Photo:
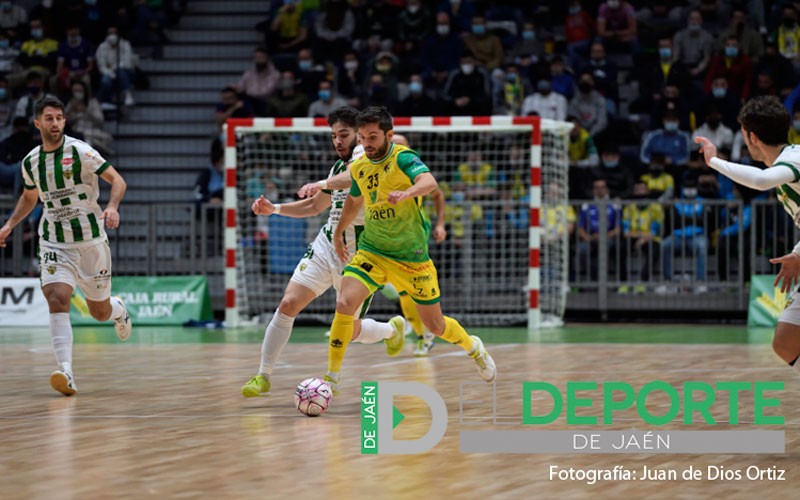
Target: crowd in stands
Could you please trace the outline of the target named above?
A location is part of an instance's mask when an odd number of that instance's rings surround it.
[[[19,161],[39,142],[39,135],[33,124],[33,111],[36,101],[47,95],[58,96],[66,104],[67,134],[85,140],[105,155],[113,154],[113,137],[105,128],[105,117],[120,107],[135,105],[132,92],[137,79],[137,57],[132,46],[140,47],[155,58],[161,57],[165,26],[176,23],[184,2],[165,0],[127,0],[123,1],[83,0],[0,0],[0,194],[18,193],[20,186]]]
[[[622,0],[516,1],[492,2],[476,0],[286,0],[272,3],[268,17],[256,27],[264,33],[264,44],[254,50],[252,66],[222,91],[216,111],[218,125],[230,117],[272,116],[277,117],[323,116],[338,105],[384,105],[396,116],[433,115],[534,115],[574,123],[570,138],[569,199],[610,200],[607,227],[611,240],[628,242],[610,250],[626,257],[633,252],[668,279],[672,276],[672,252],[694,252],[696,291],[705,292],[707,249],[745,236],[737,232],[749,228],[749,214],[718,212],[717,233],[689,222],[703,213],[703,200],[751,200],[757,193],[737,189],[707,168],[695,152],[694,135],[708,136],[720,149],[720,155],[742,163],[752,163],[736,119],[740,106],[750,97],[773,94],[784,100],[793,120],[789,141],[800,144],[800,43],[799,2],[784,0],[656,0],[637,2]],[[599,211],[596,203],[586,203],[569,224],[583,256],[596,252]],[[463,165],[450,174],[479,180],[487,166],[464,153]],[[511,186],[498,185],[488,196],[502,193],[522,197]],[[613,205],[614,200],[634,200],[623,209]],[[719,267],[727,273],[729,262],[721,257]],[[649,271],[640,271],[639,278],[647,282]]]

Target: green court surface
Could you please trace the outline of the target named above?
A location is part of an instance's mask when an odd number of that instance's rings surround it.
[[[548,329],[530,334],[525,328],[468,328],[469,332],[478,335],[488,343],[501,344],[523,343],[570,344],[603,343],[660,344],[765,344],[771,342],[773,330],[769,328],[749,329],[742,325],[620,324],[600,324],[576,323],[562,328]],[[134,332],[128,343],[151,344],[195,343],[261,343],[264,332],[264,327],[217,329],[148,326],[134,327]],[[0,344],[49,343],[50,337],[47,328],[0,328]],[[110,326],[75,328],[74,339],[76,344],[120,343]],[[324,327],[295,327],[290,341],[298,343],[325,343]]]

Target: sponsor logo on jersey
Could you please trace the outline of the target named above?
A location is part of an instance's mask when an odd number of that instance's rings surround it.
[[[68,180],[71,180],[73,176],[73,172],[70,168],[70,170],[65,170],[63,173],[64,177]]]
[[[382,208],[378,209],[369,209],[369,218],[373,220],[390,220],[396,218],[396,211],[392,208]]]
[[[370,264],[365,262],[360,264],[360,267],[366,271],[370,273],[373,268],[374,267]]]
[[[51,275],[55,273],[57,269],[58,268],[54,265],[47,266],[47,270]]]
[[[62,166],[66,167],[72,165],[74,161],[73,158],[63,158],[61,164],[62,162]]]

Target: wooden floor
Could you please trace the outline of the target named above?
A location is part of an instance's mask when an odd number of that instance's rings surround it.
[[[778,363],[762,335],[747,343],[747,333],[737,332],[734,343],[639,343],[647,328],[628,338],[603,343],[554,341],[487,344],[498,365],[497,398],[501,420],[519,422],[521,382],[541,379],[563,387],[567,380],[626,381],[636,386],[657,378],[677,385],[687,380],[781,380],[787,385],[781,402],[786,423],[786,454],[776,455],[534,455],[464,454],[459,451],[458,431],[477,427],[458,422],[458,383],[479,380],[475,369],[460,349],[441,343],[429,359],[414,359],[408,351],[398,358],[387,358],[381,346],[352,346],[348,351],[343,374],[345,386],[328,414],[312,420],[293,410],[293,388],[303,378],[321,374],[326,366],[326,348],[319,329],[303,338],[317,341],[288,344],[282,365],[274,372],[272,396],[253,399],[240,397],[240,386],[257,371],[261,330],[248,333],[182,330],[161,336],[158,329],[136,329],[130,343],[118,343],[109,328],[76,332],[74,365],[79,394],[68,399],[49,389],[48,375],[55,366],[46,330],[0,331],[0,498],[286,498],[297,495],[308,498],[622,498],[795,498],[800,484],[800,376]],[[445,398],[451,418],[446,435],[436,448],[424,454],[405,456],[361,456],[359,384],[361,380],[418,381],[430,384]],[[635,469],[717,465],[736,470],[753,465],[786,469],[786,481],[601,481],[596,484],[548,480],[549,465],[587,469],[620,465]],[[419,436],[427,430],[426,410],[411,402],[401,409],[407,418],[397,429],[398,436]],[[648,428],[631,411],[609,429]],[[563,418],[546,428],[567,429]],[[618,336],[620,328],[604,326],[607,332]],[[677,423],[665,428],[689,430]],[[489,415],[488,410],[473,412],[473,416]],[[486,421],[476,428],[493,428]],[[714,412],[723,421],[726,412]]]

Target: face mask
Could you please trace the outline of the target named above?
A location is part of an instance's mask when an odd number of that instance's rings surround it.
[[[619,0],[608,0],[607,3],[608,7],[615,9],[619,7],[621,5],[620,4]]]
[[[331,99],[331,91],[329,90],[320,90],[319,89],[318,94],[319,99],[323,101],[327,101]]]
[[[42,7],[43,7],[47,9],[51,8],[53,4],[53,0],[42,0]]]
[[[549,94],[553,87],[551,83],[546,80],[541,80],[540,82],[536,84],[536,90],[537,90],[543,94]]]
[[[8,94],[8,89],[6,88],[0,88],[0,100],[4,100],[7,98]]]
[[[0,48],[4,49],[9,47],[10,45],[10,41],[7,39],[3,39],[5,40],[0,40]]]
[[[593,88],[592,84],[586,82],[582,82],[580,83],[579,83],[578,87],[581,93],[588,94],[593,90]]]
[[[474,65],[470,64],[462,64],[461,66],[461,70],[464,74],[469,75],[474,71]]]
[[[388,73],[391,69],[392,68],[391,64],[381,63],[380,64],[376,64],[376,68],[379,72],[384,73]]]
[[[349,71],[355,71],[358,67],[358,61],[354,60],[349,60],[351,61],[346,61],[344,64],[345,69]]]
[[[30,95],[38,95],[41,90],[41,87],[37,86],[28,86],[27,89]]]
[[[408,11],[412,14],[414,14],[419,11],[420,7],[419,5],[409,5],[407,8]]]
[[[286,80],[282,80],[280,83],[280,88],[283,90],[288,90],[293,88],[294,86],[294,82],[292,81]]]
[[[466,193],[458,191],[460,192],[456,192],[452,193],[452,201],[457,202],[461,202],[465,201],[465,194]]]
[[[688,25],[688,29],[693,32],[697,32],[700,31],[702,25],[698,24],[691,23]]]
[[[31,34],[34,38],[39,39],[41,39],[43,36],[43,31],[41,28],[37,28],[35,29],[31,29]]]
[[[664,122],[664,127],[666,131],[672,132],[677,131],[679,127],[679,123],[674,121],[670,121],[668,122]]]
[[[313,64],[311,60],[300,60],[299,62],[298,60],[298,65],[299,69],[303,71],[307,71],[311,70]]]
[[[713,87],[712,92],[714,97],[720,99],[725,97],[727,89],[723,87]]]
[[[106,39],[111,45],[115,45],[119,42],[119,38],[118,34],[109,34]]]
[[[684,188],[683,191],[684,197],[689,199],[696,198],[696,197],[698,193],[696,188]]]
[[[725,55],[728,57],[732,58],[737,57],[739,51],[737,47],[727,46],[729,47],[725,47]]]
[[[619,161],[617,160],[604,160],[603,163],[606,168],[615,168],[619,165]]]
[[[573,6],[569,8],[569,13],[575,15],[573,14],[577,14],[581,11],[581,7],[579,6]]]
[[[794,120],[792,123],[792,125],[795,130],[796,131],[800,132],[800,120]],[[0,91],[4,90],[5,89],[0,89]]]
[[[417,81],[411,81],[409,85],[409,91],[413,94],[418,94],[422,93],[423,87],[422,83]]]
[[[450,30],[449,25],[437,25],[436,29],[438,34],[442,36],[448,35]]]
[[[672,55],[672,50],[669,48],[660,48],[659,51],[660,57],[663,59],[670,59]]]
[[[486,33],[486,29],[484,25],[474,25],[473,24],[472,29],[473,34],[478,35],[482,35]]]
[[[716,129],[720,124],[720,119],[718,118],[714,118],[716,119],[708,119],[707,122],[710,128],[712,129]]]
[[[664,166],[660,164],[652,164],[649,166],[649,170],[655,174],[659,174],[664,171]]]
[[[85,95],[83,92],[73,92],[73,95],[74,99],[83,101],[82,100],[84,99]]]
[[[526,30],[522,32],[522,36],[524,40],[530,41],[535,39],[535,31],[531,30]]]
[[[516,73],[510,73],[506,74],[506,79],[507,81],[512,83],[516,82],[517,77]]]
[[[256,70],[260,72],[265,70],[266,68],[267,70],[268,63],[264,62],[257,62],[259,63],[255,63],[255,66]]]
[[[78,36],[72,36],[68,37],[68,40],[71,45],[77,45],[80,43],[81,39],[80,35],[76,35]]]

